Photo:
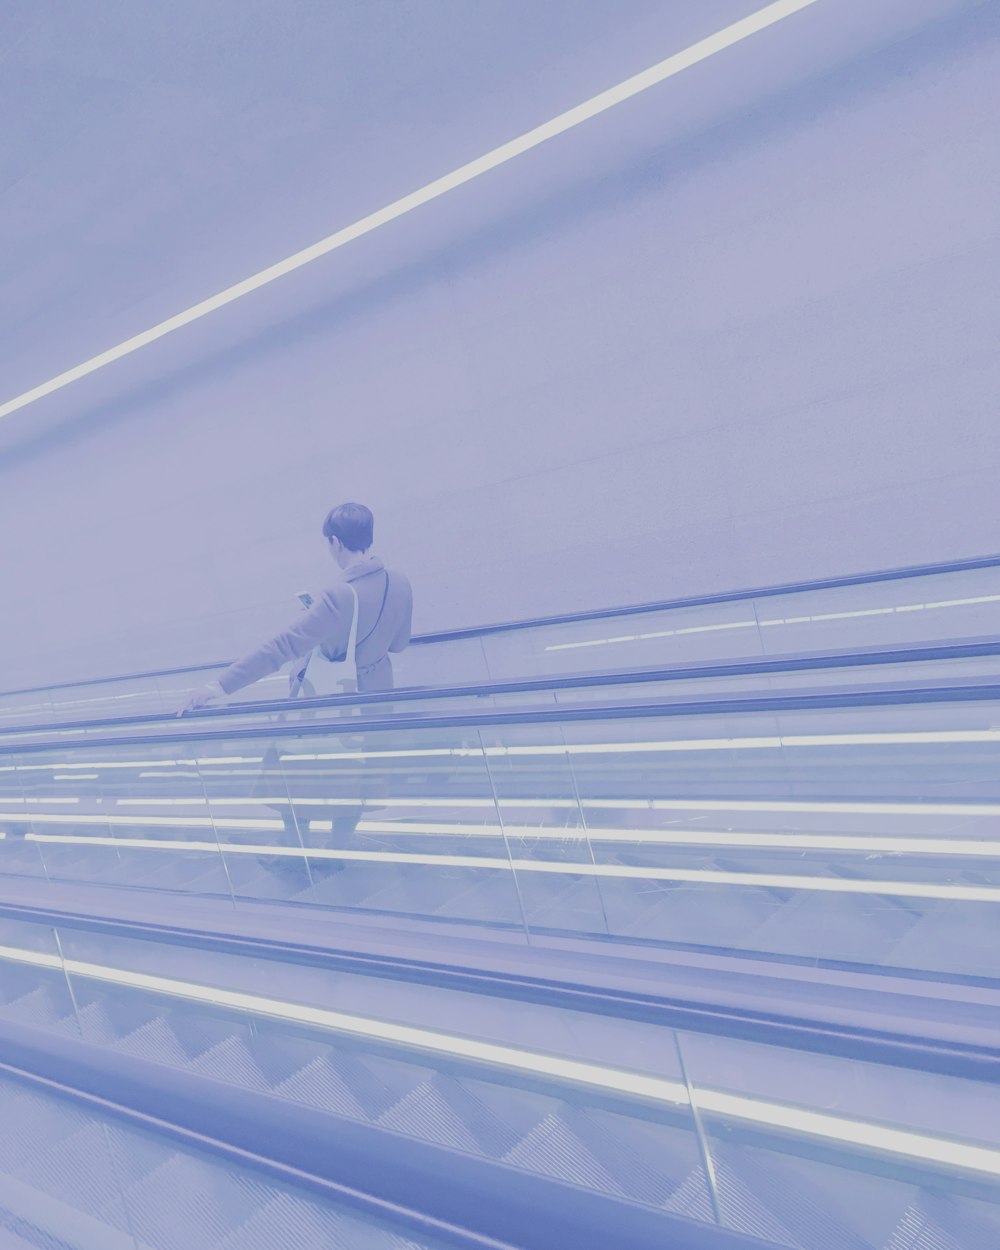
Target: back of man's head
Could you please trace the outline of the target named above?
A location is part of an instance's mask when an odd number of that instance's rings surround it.
[[[323,534],[327,541],[337,538],[347,550],[357,553],[364,553],[371,547],[373,540],[374,519],[371,511],[363,505],[356,503],[345,503],[334,508],[329,512],[323,524]]]

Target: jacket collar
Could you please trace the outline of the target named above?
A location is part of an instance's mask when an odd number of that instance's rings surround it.
[[[353,582],[371,574],[382,571],[384,567],[382,561],[378,557],[370,555],[362,555],[343,570],[343,577],[345,581]]]

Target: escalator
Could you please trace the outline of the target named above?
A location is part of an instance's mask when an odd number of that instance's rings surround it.
[[[721,666],[720,679],[729,681],[747,660],[799,656],[808,671],[809,657],[893,651],[901,655],[936,644],[996,640],[1000,632],[1000,556],[841,577],[433,632],[416,636],[407,652],[394,658],[397,687],[408,689],[525,682],[629,670],[670,670],[682,679],[684,667]],[[56,685],[0,691],[0,727],[146,715],[157,712],[173,713],[189,693],[230,661],[200,657],[196,665]],[[277,673],[236,696],[250,703],[285,696],[288,680]]]
[[[422,1204],[395,1191],[412,1177],[414,1147],[426,1182],[435,1179],[449,1205],[466,1184],[510,1194],[504,1206],[530,1212],[541,1194],[555,1214],[571,1215],[585,1193],[606,1199],[601,1236],[619,1227],[625,1245],[716,1245],[713,1240],[669,1241],[720,1224],[777,1246],[894,1246],[913,1221],[944,1220],[963,1248],[995,1245],[1000,1144],[995,1142],[996,1052],[954,1049],[947,1073],[929,1072],[913,1054],[907,1066],[745,1040],[734,1030],[681,1030],[620,1014],[564,1008],[537,995],[490,997],[486,987],[464,990],[314,966],[304,961],[236,957],[197,945],[87,931],[70,920],[58,927],[7,920],[0,955],[0,1028],[5,1062],[139,1108],[148,1120],[215,1135],[231,1148],[279,1153],[286,1168],[288,1143],[267,1131],[274,1125],[295,1143],[352,1144],[351,1156],[323,1153],[336,1178],[360,1157],[381,1161],[363,1180],[383,1199],[419,1212]],[[376,1135],[361,1155],[351,1127]],[[145,1229],[150,1245],[177,1244]],[[518,1180],[544,1186],[519,1195]],[[471,1161],[483,1170],[470,1179],[462,1168]],[[29,1157],[18,1179],[33,1180]],[[174,1217],[163,1194],[160,1215]]]
[[[12,876],[117,888],[183,892],[239,904],[262,903],[483,927],[768,958],[990,978],[995,968],[981,930],[1000,898],[993,831],[1000,807],[995,755],[1000,737],[996,683],[978,681],[949,685],[896,684],[678,700],[659,697],[461,712],[334,715],[322,720],[226,725],[226,718],[182,726],[158,723],[147,733],[37,737],[7,743],[0,759],[0,863]]]
[[[635,668],[513,677],[294,706],[269,699],[177,720],[160,709],[6,722],[0,745],[0,1099],[28,1145],[0,1167],[0,1220],[12,1246],[367,1245],[796,1247],[800,1250],[993,1250],[1000,1241],[999,971],[993,938],[1000,912],[999,648],[984,628],[962,641],[881,639],[860,649],[694,659]]]

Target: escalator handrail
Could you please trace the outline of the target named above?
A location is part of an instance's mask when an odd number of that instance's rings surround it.
[[[961,1026],[948,1038],[920,1035],[902,1028],[875,1029],[842,1021],[835,1023],[809,1011],[810,999],[790,1009],[787,1001],[755,1003],[754,1009],[732,1002],[714,986],[711,999],[683,999],[672,986],[657,993],[601,984],[587,970],[571,980],[562,972],[477,967],[462,957],[467,947],[456,942],[456,960],[381,953],[355,943],[346,949],[247,932],[217,931],[171,922],[129,920],[108,915],[0,900],[0,916],[23,923],[100,934],[118,939],[159,943],[375,977],[595,1014],[607,1018],[628,1019],[670,1028],[949,1076],[1000,1084],[1000,1045],[986,1046],[962,1036]],[[862,988],[860,998],[867,998],[890,977],[903,982],[916,971],[873,967],[871,974],[876,986]],[[966,984],[976,978],[941,978],[950,984]],[[541,947],[532,953],[536,961],[547,952]]]
[[[411,639],[411,645],[427,645],[504,633],[696,607],[778,597],[787,595],[965,572],[1000,567],[1000,554],[980,557],[897,567],[874,571],[668,599],[461,627],[418,634]],[[231,658],[215,661],[0,691],[1,698],[164,677],[221,670],[231,663]]]
[[[184,717],[187,723],[301,711],[462,698],[505,696],[509,694],[652,684],[663,682],[739,677],[887,665],[916,664],[1000,656],[1000,636],[939,644],[901,647],[893,646],[826,652],[807,652],[705,663],[699,661],[667,666],[613,670],[425,687],[401,687],[388,691],[346,694],[305,699],[270,699],[239,702],[201,709]],[[0,740],[22,736],[169,723],[177,718],[175,711],[0,726]]]
[[[837,576],[660,600],[609,608],[588,610],[432,632],[422,635],[420,641],[426,644],[521,630],[644,614],[661,611],[778,597],[791,594],[819,591],[1000,567],[1000,554],[988,556],[892,568],[861,573]]]
[[[9,756],[60,750],[165,745],[201,742],[253,740],[370,733],[557,724],[581,721],[602,721],[748,713],[768,713],[965,702],[1000,702],[1000,681],[981,681],[955,684],[846,687],[820,691],[708,697],[681,700],[662,698],[605,703],[557,704],[551,706],[438,713],[398,714],[371,718],[357,717],[195,729],[188,721],[172,718],[178,727],[175,732],[76,737],[61,733],[49,739],[0,743],[0,755]]]

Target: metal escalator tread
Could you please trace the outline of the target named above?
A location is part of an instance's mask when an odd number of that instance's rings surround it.
[[[986,1204],[981,1204],[981,1209],[973,1214],[965,1210],[959,1211],[948,1201],[947,1197],[929,1192],[919,1192],[902,1213],[883,1250],[994,1250],[1000,1243],[1000,1212],[986,1210]]]
[[[31,1159],[11,1171],[10,1175],[76,1208],[104,1218],[106,1213],[120,1212],[120,1200],[117,1182],[107,1148],[104,1126],[96,1120],[88,1117],[69,1134],[65,1134]]]
[[[294,1194],[278,1192],[241,1225],[217,1243],[216,1250],[275,1250],[279,1247],[292,1247],[296,1250],[423,1250],[428,1245],[387,1229],[368,1226],[346,1213],[323,1208],[316,1203],[311,1203]]]
[[[69,1242],[51,1236],[31,1225],[29,1221],[12,1211],[5,1210],[0,1206],[0,1250],[76,1250]]]
[[[780,1219],[794,1237],[810,1250],[881,1250],[891,1227],[892,1215],[886,1209],[887,1190],[883,1181],[858,1173],[850,1174],[818,1165],[806,1157],[778,1156],[764,1149],[750,1146],[738,1149],[724,1142],[715,1144],[714,1154],[726,1171],[727,1183],[734,1198],[742,1191],[749,1191]],[[896,1187],[899,1202],[903,1203],[911,1187],[903,1183]]]
[[[106,1244],[112,1244],[111,1229],[122,1233],[128,1225],[102,1124],[78,1109],[57,1106],[34,1091],[5,1084],[0,1087],[0,1114],[8,1136],[18,1143],[23,1153],[18,1161],[0,1162],[0,1190],[21,1188],[26,1195],[41,1195],[45,1205],[58,1207],[64,1224],[75,1224],[77,1212],[109,1230]],[[27,1215],[21,1204],[8,1195],[8,1205],[22,1208],[17,1214]],[[91,1236],[86,1245],[96,1244]]]
[[[666,1173],[636,1166],[634,1160],[657,1156],[639,1150],[631,1140],[632,1126],[624,1123],[624,1135],[616,1143],[608,1121],[554,1097],[525,1099],[520,1112],[513,1090],[492,1087],[492,1097],[485,1094],[488,1084],[447,1076],[424,1064],[365,1054],[359,1046],[278,1037],[274,1030],[236,1026],[226,1013],[192,1013],[138,996],[132,1000],[85,981],[78,992],[79,1015],[67,1014],[59,973],[52,973],[48,982],[8,1002],[0,1011],[22,1013],[23,1022],[60,1030],[82,1028],[85,1040],[113,1046],[251,1090],[285,1093],[312,1105],[316,1079],[332,1091],[329,1110],[424,1140],[483,1155],[630,1200],[683,1213],[683,1204],[700,1202],[691,1177],[697,1166],[693,1158]],[[763,1185],[749,1187],[733,1166],[726,1179],[728,1200],[739,1213],[740,1230],[814,1250],[810,1242],[797,1234],[790,1213],[781,1218],[772,1203],[761,1203]],[[49,1187],[71,1153],[69,1145],[55,1144],[36,1173]],[[4,989],[19,989],[38,972],[14,969]],[[83,1175],[81,1198],[99,1192],[98,1180]]]
[[[211,1047],[185,1066],[193,1073],[261,1092],[270,1092],[270,1084],[254,1060],[242,1037],[233,1035]]]
[[[159,1250],[186,1250],[196,1243],[214,1247],[231,1229],[234,1222],[245,1223],[244,1211],[256,1212],[271,1197],[272,1187],[255,1175],[228,1174],[193,1156],[182,1154],[153,1139],[135,1140],[134,1134],[120,1140],[129,1147],[116,1152],[121,1156],[122,1181],[131,1226],[138,1238],[157,1246]],[[119,1136],[111,1130],[114,1140]]]
[[[353,1090],[335,1066],[329,1063],[325,1055],[318,1055],[310,1062],[276,1085],[273,1090],[277,1096],[341,1116],[353,1119],[362,1120],[367,1118],[364,1107]]]
[[[64,987],[44,983],[0,1007],[0,1015],[54,1031],[78,1034],[79,1030]]]
[[[46,1102],[37,1098],[31,1090],[0,1087],[0,1106],[3,1110],[5,1124],[9,1130],[17,1125],[17,1132],[9,1131],[0,1134],[0,1172],[11,1174],[15,1169],[28,1166],[36,1159],[42,1157],[66,1135],[65,1119]],[[75,1128],[83,1129],[86,1125],[86,1118],[80,1115],[74,1123]]]
[[[830,1243],[807,1243],[799,1239],[760,1197],[759,1193],[746,1184],[737,1172],[732,1170],[724,1159],[715,1158],[715,1173],[719,1204],[725,1224],[738,1231],[799,1250],[848,1250],[847,1246]]]
[[[223,1250],[271,1250],[273,1246],[292,1245],[310,1250],[394,1250],[409,1245],[420,1250],[429,1243],[411,1240],[302,1195],[287,1191],[255,1174],[234,1174],[209,1161],[177,1151],[157,1140],[121,1136],[119,1169],[127,1204],[129,1225],[141,1242],[159,1250],[189,1250],[193,1246]],[[119,1133],[113,1126],[108,1129],[114,1143],[118,1142]]]
[[[276,1056],[274,1036],[237,1028],[221,1017],[210,1030],[183,1022],[175,1008],[169,1017],[160,1013],[111,1042],[107,1041],[113,1011],[94,1012],[94,1001],[83,1009],[100,1022],[102,1041],[128,1053],[260,1092],[268,1092],[407,1135],[537,1171],[532,1141],[547,1132],[561,1141],[564,1155],[576,1155],[578,1169],[545,1172],[569,1180],[587,1170],[592,1187],[654,1205],[679,1182],[679,1176],[654,1175],[634,1162],[639,1156],[626,1148],[631,1126],[624,1119],[617,1120],[625,1165],[617,1167],[604,1139],[612,1121],[606,1119],[603,1130],[589,1129],[586,1115],[556,1096],[524,1098],[525,1114],[513,1125],[507,1121],[517,1105],[516,1090],[493,1086],[491,1110],[483,1081],[475,1091],[468,1082],[415,1063],[360,1052],[353,1046],[339,1052],[335,1044],[310,1040],[292,1044],[284,1038],[277,1045],[287,1053]],[[195,1044],[182,1042],[174,1028],[182,1024],[199,1037]],[[593,1161],[593,1149],[610,1161],[610,1167]]]
[[[712,1205],[709,1184],[703,1164],[699,1164],[692,1169],[670,1197],[662,1204],[664,1211],[706,1224],[712,1224],[717,1221]]]

